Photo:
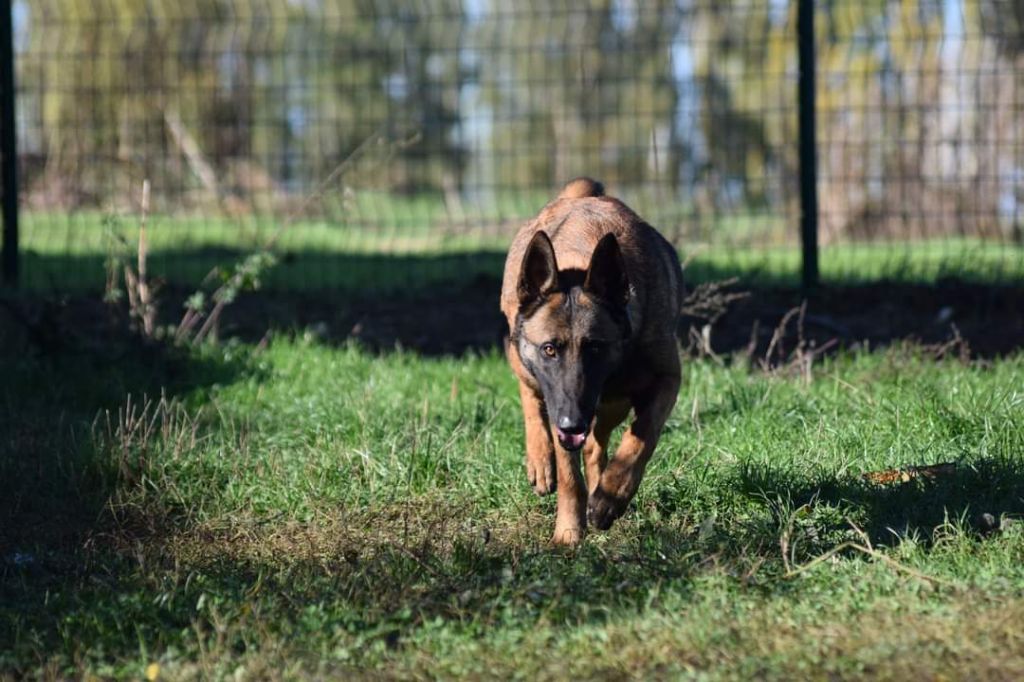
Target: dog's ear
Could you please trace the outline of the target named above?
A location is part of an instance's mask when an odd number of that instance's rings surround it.
[[[524,255],[519,277],[517,291],[520,303],[524,304],[536,300],[558,288],[558,270],[554,251],[551,241],[545,232],[539,231],[534,234],[529,244]]]
[[[614,234],[608,233],[598,242],[592,255],[584,284],[584,290],[600,299],[617,306],[625,306],[629,298],[629,283],[619,243]]]

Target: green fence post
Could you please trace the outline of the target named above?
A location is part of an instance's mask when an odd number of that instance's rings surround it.
[[[814,0],[798,0],[798,20],[797,24],[799,76],[798,83],[799,111],[799,145],[801,206],[802,284],[805,290],[812,290],[818,285],[819,277],[818,252],[818,216],[816,150],[815,79]]]
[[[3,219],[2,265],[3,281],[7,286],[16,287],[18,279],[18,196],[15,118],[15,93],[12,4],[11,0],[0,0],[0,180],[0,197]]]

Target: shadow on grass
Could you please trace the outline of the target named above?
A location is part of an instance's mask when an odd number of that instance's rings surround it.
[[[554,629],[604,623],[610,617],[644,609],[664,593],[686,600],[700,577],[716,570],[759,591],[790,590],[793,584],[779,579],[778,532],[784,521],[724,515],[710,533],[679,509],[661,509],[668,517],[634,509],[609,535],[573,551],[553,550],[545,545],[549,516],[536,508],[518,516],[512,509],[490,517],[468,504],[423,500],[304,523],[268,524],[239,518],[230,528],[197,528],[179,524],[175,537],[117,537],[81,553],[77,567],[60,575],[45,575],[46,567],[9,570],[3,606],[17,611],[17,628],[0,628],[0,668],[26,674],[41,650],[69,665],[140,661],[140,641],[150,653],[173,648],[186,657],[226,658],[236,666],[241,655],[282,647],[293,662],[307,655],[320,662],[324,645],[356,666],[377,652],[410,648],[432,628],[472,638],[502,627],[522,632],[540,624]],[[993,514],[1021,512],[1021,470],[986,461],[932,482],[877,490],[855,480],[790,481],[767,472],[745,471],[741,483],[746,494],[762,503],[778,495],[793,505],[826,503],[841,508],[837,528],[848,515],[879,543],[893,540],[889,530],[919,529],[924,537],[948,518],[983,508]],[[826,519],[813,518],[814,528],[827,536]],[[822,536],[824,550],[838,543]],[[0,619],[12,619],[0,606]]]
[[[791,591],[779,557],[779,531],[787,520],[771,517],[772,498],[781,498],[790,512],[804,503],[813,509],[801,529],[801,562],[852,537],[846,519],[853,519],[878,545],[893,544],[894,534],[917,530],[927,546],[933,528],[983,510],[994,515],[1024,513],[1021,495],[1024,472],[1012,465],[983,460],[971,466],[962,464],[943,477],[889,488],[876,488],[857,478],[794,481],[769,471],[742,471],[740,487],[757,509],[723,511],[713,531],[689,517],[672,493],[672,509],[652,499],[644,509],[635,509],[608,534],[571,551],[550,549],[545,542],[550,517],[539,509],[488,516],[470,504],[422,500],[315,521],[275,526],[241,518],[232,528],[181,528],[176,538],[122,538],[109,548],[96,548],[83,568],[58,580],[35,580],[8,594],[18,601],[20,634],[1,642],[11,652],[7,667],[24,673],[28,650],[42,648],[66,661],[137,660],[141,640],[150,651],[175,650],[238,661],[239,656],[292,643],[286,651],[293,661],[307,655],[320,662],[324,645],[353,666],[388,651],[399,652],[435,630],[469,639],[502,628],[523,632],[541,624],[554,630],[599,624],[625,613],[641,611],[664,594],[685,600],[702,577],[717,573],[759,592]],[[819,515],[816,508],[833,506],[831,516]]]
[[[823,504],[831,506],[835,520],[840,527],[850,528],[849,521],[853,521],[876,543],[889,546],[911,533],[927,544],[933,540],[933,531],[949,523],[970,529],[981,535],[998,530],[1000,518],[1006,517],[1019,519],[1024,513],[1024,461],[981,459],[971,462],[961,462],[937,468],[931,476],[906,474],[907,469],[892,469],[892,482],[878,483],[869,476],[824,477],[816,480],[799,479],[788,473],[758,468],[748,468],[741,473],[740,486],[744,493],[760,500],[781,501],[784,508],[791,510],[807,505],[810,510]]]
[[[242,296],[225,313],[221,334],[256,342],[270,330],[311,333],[329,344],[356,340],[369,348],[385,352],[400,347],[427,355],[457,354],[499,348],[506,324],[497,307],[505,252],[493,251],[423,255],[340,254],[304,251],[285,253],[279,264],[264,276],[264,290]],[[942,343],[959,336],[974,357],[996,357],[1024,347],[1024,284],[942,279],[925,282],[830,283],[808,297],[794,282],[794,272],[693,263],[687,273],[689,286],[739,277],[732,290],[751,293],[714,321],[708,335],[714,352],[724,354],[751,349],[756,355],[765,352],[778,325],[792,308],[809,301],[802,330],[792,318],[781,340],[784,347],[792,348],[799,337],[819,348],[880,347],[907,339],[927,343]],[[97,256],[44,256],[29,253],[22,256],[27,289],[45,295],[57,292],[70,302],[95,299],[104,281],[103,259]],[[151,271],[176,273],[175,279],[164,287],[162,313],[166,323],[178,322],[184,302],[211,268],[233,264],[245,254],[229,249],[195,249],[152,254]],[[708,320],[691,316],[682,320],[684,338],[690,327],[702,328]]]
[[[6,298],[0,308],[0,406],[0,475],[5,491],[0,497],[0,572],[14,553],[25,557],[80,540],[85,532],[98,523],[109,495],[111,475],[98,464],[93,436],[97,416],[108,410],[115,416],[129,399],[139,406],[146,400],[185,395],[197,388],[230,381],[246,368],[243,362],[181,351],[164,344],[146,342],[129,330],[127,320],[98,301],[60,302]]]
[[[408,513],[388,509],[321,524],[290,524],[280,527],[245,525],[217,530],[182,527],[178,537],[122,537],[90,547],[73,570],[47,576],[47,566],[10,569],[0,617],[0,668],[26,675],[41,653],[67,665],[138,662],[141,641],[151,653],[173,648],[188,657],[238,655],[285,640],[294,641],[296,658],[325,645],[349,647],[355,663],[373,648],[402,648],[421,628],[444,627],[475,637],[494,627],[510,626],[528,629],[541,620],[557,628],[604,621],[613,611],[642,609],[658,589],[685,596],[707,555],[695,549],[695,532],[652,526],[646,534],[570,551],[553,550],[536,533],[536,519],[515,518],[513,527],[489,529],[463,507],[439,502]]]
[[[355,296],[415,295],[421,290],[465,286],[480,277],[499,278],[504,264],[505,252],[489,250],[431,254],[412,254],[348,253],[283,250],[278,256],[278,263],[262,276],[266,289],[299,294],[323,295],[326,291],[340,298]],[[26,252],[21,255],[22,287],[28,291],[43,294],[94,294],[103,292],[106,257],[98,254],[76,255],[55,255]],[[194,289],[215,269],[231,266],[245,258],[250,252],[222,247],[155,251],[149,255],[148,266],[151,276],[169,282],[174,288]]]
[[[139,573],[129,553],[96,555],[87,546],[114,525],[108,504],[123,476],[117,460],[101,448],[95,435],[106,427],[102,416],[109,411],[116,426],[119,412],[130,400],[137,408],[151,400],[184,396],[197,388],[229,382],[248,370],[244,363],[209,354],[184,353],[167,346],[145,342],[129,331],[127,323],[99,302],[75,305],[7,298],[0,302],[0,441],[0,588],[0,674],[13,670],[20,676],[31,661],[42,662],[50,652],[77,641],[79,627],[88,622],[111,629],[133,609],[125,607]],[[26,659],[26,642],[38,641]],[[51,671],[54,677],[64,677],[68,672]],[[90,644],[104,646],[102,638]],[[102,600],[88,596],[103,593]]]

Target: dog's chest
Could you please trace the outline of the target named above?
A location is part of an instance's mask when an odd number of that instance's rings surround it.
[[[630,398],[648,388],[656,379],[656,375],[652,366],[639,351],[628,352],[620,366],[614,370],[605,383],[602,392],[602,399]]]

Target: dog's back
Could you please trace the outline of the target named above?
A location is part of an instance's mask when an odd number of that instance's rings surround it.
[[[523,226],[515,236],[506,260],[501,299],[501,308],[511,327],[515,322],[518,306],[516,286],[523,257],[533,235],[539,231],[545,231],[552,242],[560,271],[586,271],[595,247],[604,234],[613,233],[618,240],[631,285],[629,313],[637,342],[674,339],[678,316],[684,295],[682,271],[676,250],[659,233],[619,200],[605,195],[602,184],[589,178],[579,178],[568,183],[556,199],[547,205],[534,220]]]

